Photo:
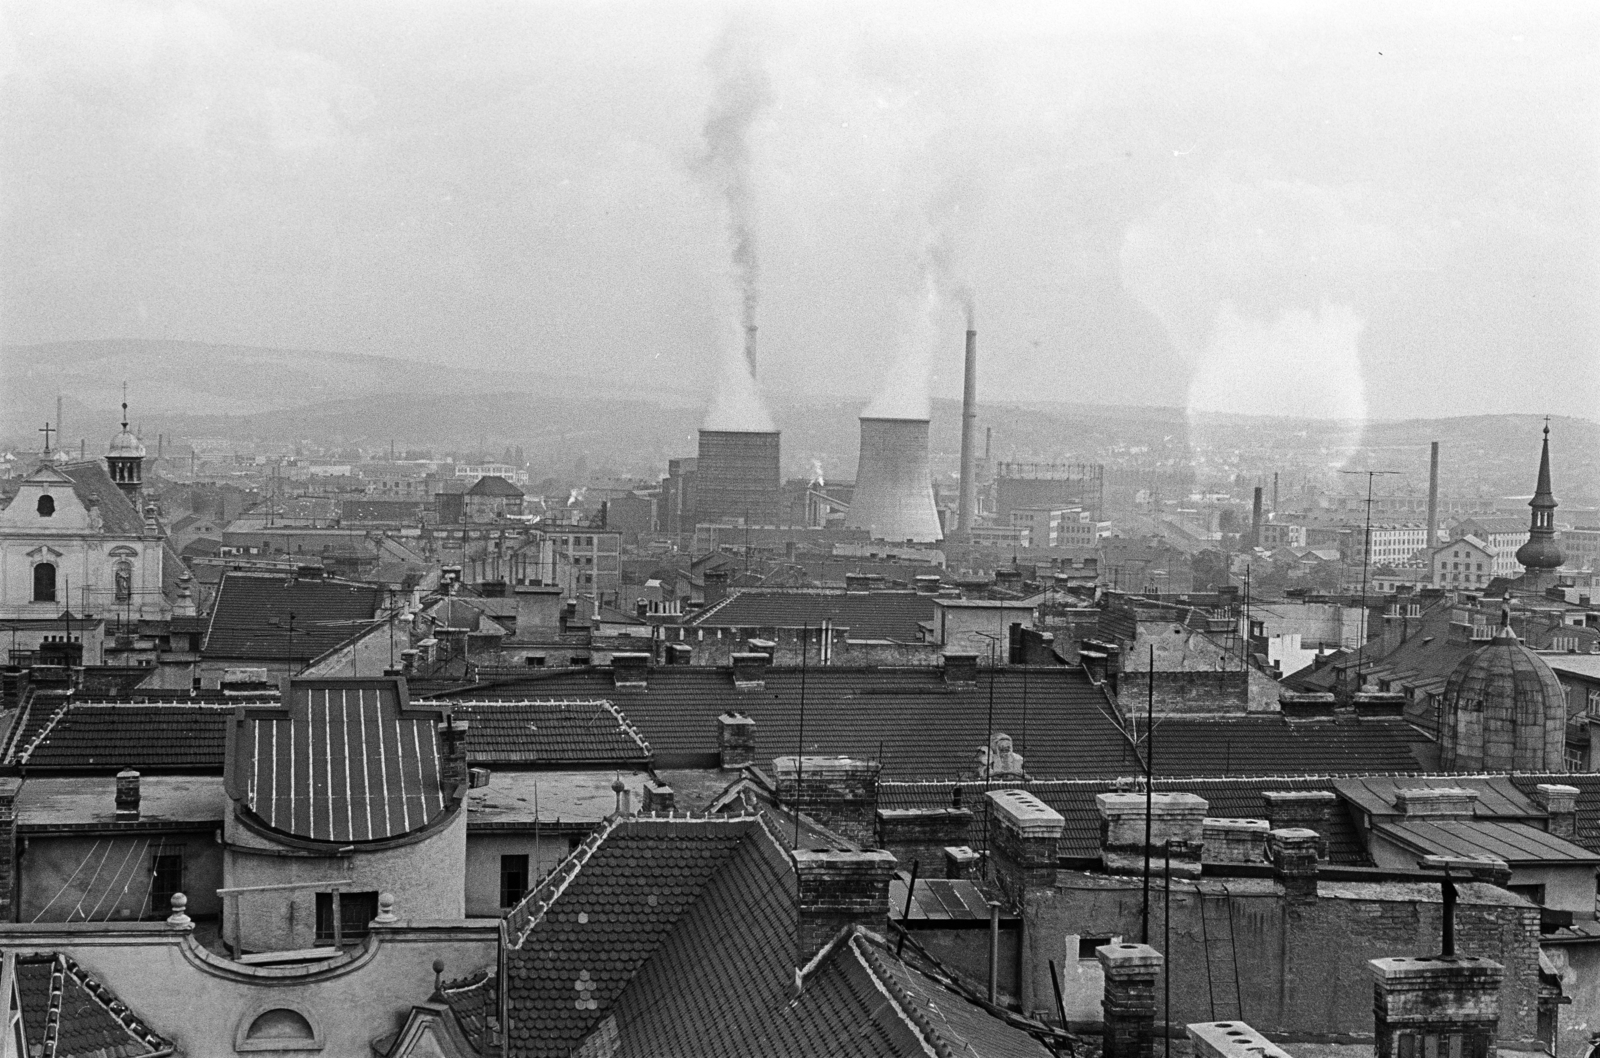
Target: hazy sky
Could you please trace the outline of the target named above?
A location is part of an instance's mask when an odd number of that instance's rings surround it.
[[[623,375],[662,385],[716,377],[739,315],[724,176],[708,175],[706,134],[731,40],[755,89],[739,177],[759,273],[762,388],[871,398],[884,376],[930,364],[937,394],[959,392],[963,288],[976,297],[985,397],[1155,403],[1265,412],[1396,417],[1508,410],[1600,416],[1600,4],[956,4],[412,3],[45,3],[0,4],[1,337],[10,343],[109,337],[177,338]]]

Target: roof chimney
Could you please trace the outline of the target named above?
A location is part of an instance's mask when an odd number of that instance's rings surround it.
[[[1164,956],[1148,945],[1116,943],[1096,948],[1096,955],[1105,977],[1102,1006],[1104,1028],[1102,1058],[1152,1058],[1156,1009],[1156,981],[1164,963]]]
[[[891,853],[879,850],[863,851],[829,849],[809,850],[797,849],[791,853],[796,874],[798,914],[797,966],[804,967],[845,928],[858,925],[887,934],[889,909],[888,888],[897,861]]]
[[[1207,801],[1191,793],[1154,793],[1148,795],[1149,817],[1149,840],[1152,859],[1166,861],[1166,844],[1171,841],[1170,870],[1175,874],[1195,876],[1200,873]],[[1102,818],[1102,858],[1106,871],[1113,874],[1141,874],[1144,866],[1146,831],[1147,794],[1140,792],[1111,792],[1096,795],[1096,805]]]
[[[115,807],[114,819],[118,822],[134,822],[140,819],[140,773],[132,769],[125,769],[116,774]]]
[[[1576,787],[1558,784],[1538,784],[1535,789],[1534,799],[1544,808],[1548,815],[1546,829],[1549,834],[1572,841],[1576,836],[1576,800],[1580,792]]]
[[[612,655],[612,663],[614,686],[642,688],[648,686],[648,668],[651,658],[648,653],[638,652],[620,652]]]
[[[730,659],[734,684],[737,690],[744,692],[764,689],[766,672],[770,659],[769,654],[756,652],[738,652],[730,655]]]
[[[942,657],[942,666],[945,682],[952,684],[976,684],[978,679],[978,655],[969,653],[944,653]]]
[[[755,721],[743,713],[731,711],[718,716],[718,736],[720,755],[720,766],[725,769],[741,768],[754,763],[755,744]]]
[[[993,821],[992,850],[995,877],[1001,888],[1011,900],[1020,906],[1028,893],[1053,887],[1055,883],[1059,843],[1065,824],[1064,817],[1031,793],[1015,788],[990,791],[986,797],[988,810]]]
[[[798,811],[803,811],[831,830],[860,846],[872,846],[876,835],[875,821],[879,762],[845,757],[797,756],[776,757],[774,767],[778,801]]]
[[[1463,788],[1400,788],[1395,791],[1396,805],[1401,815],[1408,817],[1422,817],[1447,820],[1471,820],[1474,816],[1479,791]]]
[[[726,570],[720,569],[713,570],[709,569],[702,574],[703,586],[703,600],[707,608],[722,601],[727,595],[728,574]]]

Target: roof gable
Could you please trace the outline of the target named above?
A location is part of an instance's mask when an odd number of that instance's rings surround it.
[[[172,1052],[173,1043],[157,1034],[110,991],[72,959],[58,953],[39,953],[20,956],[16,961],[18,989],[21,998],[24,1032],[39,1058],[98,1058],[107,1054],[126,1058]]]

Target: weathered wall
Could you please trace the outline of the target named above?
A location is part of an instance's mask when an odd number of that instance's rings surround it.
[[[1387,956],[1437,952],[1441,933],[1441,900],[1437,885],[1322,881],[1316,902],[1289,905],[1273,880],[1205,878],[1172,883],[1169,962],[1172,996],[1170,1020],[1179,1023],[1239,1018],[1261,1031],[1319,1035],[1372,1033],[1372,986],[1367,960]],[[1030,940],[1031,1007],[1043,1014],[1053,1001],[1047,959],[1065,965],[1076,963],[1078,936],[1140,935],[1141,892],[1138,879],[1061,872],[1056,888],[1030,891],[1025,911]],[[1504,962],[1507,981],[1502,992],[1502,1040],[1527,1041],[1534,1039],[1538,948],[1538,909],[1492,885],[1462,885],[1457,922],[1458,950]],[[1077,976],[1078,992],[1068,1000],[1069,1009],[1092,1010],[1100,997],[1085,974]],[[1152,893],[1151,944],[1166,948],[1162,893]]]
[[[222,851],[211,830],[175,835],[128,833],[117,835],[30,835],[18,865],[19,917],[21,922],[112,921],[165,917],[170,909],[166,906],[155,907],[151,896],[153,855],[178,851],[184,858],[183,892],[189,898],[188,913],[193,917],[217,916],[222,903],[215,893],[222,883]]]
[[[466,914],[462,880],[466,864],[466,811],[457,811],[445,825],[420,840],[388,849],[358,852],[345,856],[283,856],[254,854],[243,849],[274,849],[272,844],[241,825],[231,814],[225,821],[225,836],[230,846],[223,861],[226,888],[349,880],[345,892],[376,891],[395,895],[395,913],[405,918],[459,920]],[[328,889],[314,885],[229,898],[223,925],[223,939],[251,951],[291,950],[315,946],[315,892]]]
[[[912,928],[911,937],[968,985],[982,993],[987,991],[990,936],[986,923],[983,928],[940,929],[919,925]],[[1021,965],[1021,923],[1002,924],[999,939],[997,990],[999,1002],[1008,1005],[1018,1003]]]
[[[1550,945],[1545,950],[1545,961],[1561,980],[1563,997],[1571,1001],[1558,1008],[1559,1036],[1554,1053],[1561,1055],[1582,1055],[1592,1036],[1600,1032],[1600,947],[1590,944]]]
[[[283,1005],[301,1009],[323,1035],[322,1054],[332,1056],[369,1055],[372,1040],[395,1031],[400,1015],[416,1002],[425,1001],[434,986],[433,960],[442,960],[447,981],[495,964],[498,920],[486,922],[404,923],[377,927],[371,945],[332,971],[284,976],[199,956],[185,944],[188,934],[159,925],[0,926],[0,946],[17,951],[59,951],[76,960],[164,1036],[175,1041],[179,1055],[232,1055],[238,1029],[266,1010]]]
[[[567,834],[546,832],[536,837],[531,833],[505,832],[469,832],[466,843],[465,906],[468,917],[496,917],[505,911],[499,906],[500,858],[504,855],[527,855],[529,859],[529,888],[566,858],[571,847]]]

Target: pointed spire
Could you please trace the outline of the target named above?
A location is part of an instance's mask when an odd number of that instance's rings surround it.
[[[1553,510],[1557,505],[1552,490],[1549,455],[1549,419],[1546,417],[1543,433],[1542,449],[1535,494],[1528,504],[1532,507],[1547,507]]]
[[[1558,505],[1552,490],[1549,454],[1549,421],[1547,416],[1543,434],[1542,449],[1535,494],[1528,503],[1531,509],[1529,539],[1516,552],[1516,559],[1525,569],[1524,578],[1530,588],[1539,588],[1549,573],[1560,568],[1564,561],[1564,556],[1556,543],[1553,513]]]

